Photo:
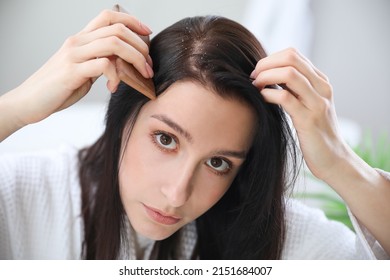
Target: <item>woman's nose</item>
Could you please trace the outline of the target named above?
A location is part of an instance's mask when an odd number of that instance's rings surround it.
[[[187,202],[190,197],[193,190],[194,176],[195,172],[195,168],[188,165],[186,166],[182,166],[178,171],[175,176],[173,176],[161,187],[161,191],[168,201],[169,205],[173,207],[178,207],[182,206]]]

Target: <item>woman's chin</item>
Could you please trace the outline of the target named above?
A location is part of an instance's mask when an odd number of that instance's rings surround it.
[[[142,227],[138,228],[133,226],[134,229],[136,233],[142,236],[156,241],[160,241],[166,239],[176,232],[178,229],[173,230],[154,228],[156,227],[150,228],[146,228]]]

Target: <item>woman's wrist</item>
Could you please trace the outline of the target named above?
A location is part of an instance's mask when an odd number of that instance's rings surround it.
[[[378,174],[375,170],[366,163],[349,147],[345,147],[345,151],[344,151],[342,156],[339,157],[332,168],[332,170],[323,180],[329,185],[337,192],[346,200],[356,191],[359,193],[364,190],[369,190],[366,186],[370,185],[377,180]]]
[[[357,218],[374,236],[390,255],[390,229],[389,225],[390,217],[390,180],[386,179],[382,174],[370,166],[365,162],[356,154],[350,149],[348,155],[335,166],[335,171],[325,182],[331,187],[341,196],[348,206],[351,211]]]
[[[23,89],[17,88],[12,90],[6,93],[0,97],[0,141],[2,141],[15,132],[28,124],[25,120],[26,118],[23,117],[23,113],[26,111],[23,107],[28,104],[23,105],[21,102],[20,91]]]

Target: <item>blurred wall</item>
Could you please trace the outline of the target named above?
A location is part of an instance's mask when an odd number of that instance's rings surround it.
[[[347,117],[358,122],[364,130],[371,130],[376,136],[384,132],[390,137],[390,90],[387,86],[390,82],[390,0],[362,0],[358,1],[350,0],[312,0],[312,6],[314,17],[314,28],[312,54],[312,60],[315,65],[328,76],[334,88],[336,107],[339,116]]]
[[[390,25],[390,0],[363,0],[359,1],[347,0],[342,1],[332,0],[312,0],[311,7],[313,14],[313,43],[310,58],[322,71],[328,75],[334,87],[336,104],[339,116],[346,117],[357,121],[364,128],[371,128],[374,132],[383,131],[390,133],[390,110],[386,107],[390,106],[390,91],[386,84],[390,81],[390,33],[387,29]],[[119,3],[148,24],[156,34],[163,28],[185,16],[211,14],[223,15],[242,22],[247,1],[239,0],[201,0],[193,1],[173,0],[157,1],[147,0],[139,1],[69,0],[65,1],[49,0],[24,1],[20,0],[0,1],[0,34],[1,38],[0,49],[0,94],[6,92],[19,84],[43,64],[62,44],[67,37],[79,31],[96,15],[103,9],[112,7],[115,3]],[[105,87],[105,79],[99,79],[94,86],[92,91],[83,102],[105,101],[109,96]]]
[[[211,14],[223,15],[238,21],[242,18],[246,0],[216,0],[212,1],[204,0],[191,1],[171,0],[158,1],[154,0],[131,1],[121,0],[68,0],[64,1],[56,0],[36,0],[32,1],[18,0],[0,0],[0,34],[1,38],[0,49],[0,95],[20,84],[43,64],[62,44],[67,37],[78,32],[103,9],[110,9],[114,4],[119,3],[151,28],[155,34],[178,20],[187,16]],[[99,79],[95,84],[91,93],[83,101],[101,101],[108,98],[108,91],[105,87],[105,79]]]

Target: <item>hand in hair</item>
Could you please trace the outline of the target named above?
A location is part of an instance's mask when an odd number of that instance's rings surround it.
[[[108,79],[107,87],[111,92],[115,91],[120,81],[115,61],[118,57],[131,64],[146,78],[151,78],[153,74],[148,46],[139,36],[149,36],[152,31],[136,18],[125,13],[105,10],[88,24],[85,28],[75,35],[68,38],[60,49],[35,73],[17,88],[0,97],[0,141],[4,139],[23,126],[43,120],[55,112],[70,106],[87,94],[95,80],[103,74]]]
[[[268,102],[281,105],[291,117],[298,134],[301,147],[304,154],[306,163],[314,175],[321,179],[325,180],[332,175],[334,164],[347,153],[346,146],[341,138],[338,130],[335,109],[333,103],[333,95],[332,88],[326,76],[318,70],[305,58],[300,53],[294,49],[288,49],[277,53],[273,54],[259,61],[252,76],[255,79],[253,83],[261,90],[261,93]],[[276,84],[282,85],[282,88],[277,89],[265,88],[266,85],[271,85]]]
[[[333,188],[346,202],[358,220],[364,224],[382,245],[386,251],[390,254],[390,182],[358,157],[342,138],[339,131],[333,97],[333,91],[328,79],[325,75],[315,68],[311,62],[294,49],[287,49],[269,56],[259,61],[251,76],[254,85],[259,88],[261,93],[268,102],[281,105],[290,116],[297,132],[301,149],[306,163],[313,174]],[[277,89],[265,87],[277,83],[283,87]]]

